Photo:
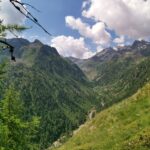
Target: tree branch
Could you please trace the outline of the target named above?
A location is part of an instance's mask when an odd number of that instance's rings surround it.
[[[27,5],[35,9],[34,7],[26,3],[19,2],[18,0],[10,0],[10,3],[23,15],[37,25],[46,33],[51,36],[51,35],[38,21],[26,8],[25,5]],[[16,5],[18,4],[21,6]]]
[[[14,51],[14,47],[7,42],[2,40],[0,40],[0,43],[4,44],[11,50],[9,50],[11,54],[11,60],[16,61],[14,55],[13,56]]]

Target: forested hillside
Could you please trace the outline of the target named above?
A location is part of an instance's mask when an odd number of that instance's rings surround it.
[[[97,107],[107,107],[133,94],[140,88],[144,86],[150,79],[150,43],[145,41],[136,41],[130,46],[118,47],[117,51],[111,48],[104,49],[102,52],[100,52],[93,57],[86,60],[70,59],[74,62],[80,67],[89,79],[93,81],[93,85],[94,91],[98,93],[97,99],[101,102],[99,106]]]
[[[70,63],[59,55],[56,49],[43,44],[37,40],[35,42],[31,43],[23,39],[19,39],[18,41],[14,41],[18,39],[14,39],[9,42],[16,47],[15,53],[16,59],[16,63],[11,62],[13,63],[7,67],[5,77],[2,83],[2,90],[5,91],[10,85],[13,86],[14,90],[18,92],[20,96],[20,99],[23,103],[24,111],[23,116],[26,120],[30,120],[34,116],[40,117],[40,123],[39,128],[37,132],[36,141],[40,146],[41,150],[47,147],[58,138],[62,135],[68,133],[79,126],[80,124],[84,122],[88,111],[94,106],[96,105],[96,101],[95,96],[92,89],[85,76],[79,68],[74,63]],[[20,42],[19,40],[24,44],[21,45],[15,45]],[[5,55],[9,57],[7,53],[2,53],[1,56]],[[1,96],[3,100],[5,96]]]
[[[150,150],[150,63],[150,0],[55,0],[40,0],[36,1],[16,0],[0,0],[0,150]]]
[[[24,39],[12,39],[8,42],[15,47],[15,52],[16,62],[8,63],[9,53],[5,52],[1,52],[1,62],[5,61],[2,72],[1,79],[1,99],[7,99],[7,92],[13,88],[21,102],[23,113],[19,116],[23,123],[32,121],[33,118],[37,118],[37,122],[33,123],[32,128],[37,128],[33,134],[34,137],[33,142],[30,142],[33,147],[40,149],[46,148],[61,137],[66,137],[71,135],[73,130],[77,128],[86,121],[87,115],[92,108],[95,108],[100,111],[134,94],[139,89],[143,87],[150,80],[150,71],[149,67],[150,63],[150,59],[149,55],[150,49],[150,43],[143,41],[135,41],[133,45],[131,46],[121,48],[117,51],[113,50],[112,48],[106,49],[88,60],[78,60],[71,57],[71,61],[59,55],[56,49],[43,44],[38,39],[33,42],[30,42]],[[92,73],[94,69],[96,71],[95,78],[89,78]],[[81,68],[84,72],[84,73],[79,69]],[[89,76],[88,80],[86,76]]]

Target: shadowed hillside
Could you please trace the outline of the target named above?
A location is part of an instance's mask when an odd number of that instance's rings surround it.
[[[138,89],[142,87],[149,81],[150,81],[150,68],[149,70],[150,62],[150,43],[145,41],[136,41],[130,46],[118,47],[117,51],[111,48],[104,49],[102,52],[100,52],[93,57],[86,60],[70,59],[73,61],[78,65],[90,80],[92,80],[93,84],[94,91],[98,94],[97,98],[100,102],[98,108],[104,107],[108,107],[114,103],[119,101],[135,93]]]
[[[55,48],[50,47],[46,45],[43,45],[40,41],[36,40],[32,43],[28,42],[27,40],[21,39],[13,39],[9,41],[16,47],[15,53],[16,59],[16,63],[12,63],[8,69],[7,78],[5,76],[3,90],[5,85],[6,89],[11,84],[14,86],[15,90],[19,92],[21,96],[20,99],[23,100],[25,109],[24,110],[24,118],[29,119],[33,116],[39,116],[41,119],[40,125],[40,129],[37,135],[37,142],[40,143],[41,149],[42,149],[48,146],[63,134],[69,133],[73,129],[77,128],[80,124],[84,122],[87,113],[89,109],[96,105],[96,101],[95,96],[92,89],[89,84],[85,76],[76,64],[70,63],[59,55]],[[4,52],[3,57],[4,55],[8,56],[8,54]],[[19,44],[21,41],[22,45]]]

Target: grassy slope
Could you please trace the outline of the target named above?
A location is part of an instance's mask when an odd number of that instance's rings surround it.
[[[150,112],[150,84],[147,84],[147,85],[136,93],[136,94],[122,102],[114,105],[111,107],[99,113],[92,121],[88,121],[80,131],[61,147],[60,146],[59,150],[149,150],[150,148]]]

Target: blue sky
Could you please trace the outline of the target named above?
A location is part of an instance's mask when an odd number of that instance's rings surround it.
[[[45,43],[57,48],[59,53],[64,56],[71,56],[81,58],[87,58],[92,56],[99,52],[103,49],[110,46],[115,48],[129,44],[131,44],[134,40],[141,39],[150,40],[150,32],[149,28],[150,22],[150,0],[145,1],[143,0],[78,0],[21,0],[21,1],[29,3],[40,10],[41,14],[32,9],[27,7],[30,11],[39,21],[52,35],[51,37],[46,34],[43,30],[36,25],[30,21],[26,19],[10,4],[9,0],[2,0],[0,13],[0,18],[3,19],[5,24],[24,24],[29,27],[32,26],[32,29],[23,32],[21,36],[30,40],[38,39]]]
[[[91,26],[95,24],[95,21],[91,19],[88,19],[82,16],[82,10],[83,0],[45,0],[41,2],[40,0],[34,0],[30,2],[29,3],[37,8],[42,12],[39,13],[32,9],[30,9],[30,12],[36,16],[41,24],[52,34],[51,40],[54,36],[55,37],[62,35],[67,36],[71,36],[75,38],[80,38],[81,36],[77,31],[73,30],[66,25],[65,17],[68,16],[72,16],[75,18],[82,18],[87,23]],[[30,21],[26,21],[26,23],[24,23],[28,26],[32,26],[32,29],[31,29],[24,34],[26,38],[27,37],[30,37],[30,40],[34,40],[36,38],[40,39],[42,42],[46,43],[50,43],[50,37],[44,32],[40,28]],[[97,47],[97,45],[93,44],[91,41],[91,39],[84,39],[86,43],[86,47],[87,47],[91,50],[89,51],[95,52]],[[115,37],[116,36],[114,32],[110,32],[113,37]]]
[[[42,12],[40,14],[32,9],[29,10],[36,16],[41,24],[53,35],[51,36],[66,35],[71,35],[75,37],[79,37],[80,35],[79,36],[78,32],[74,31],[67,27],[65,21],[65,17],[69,15],[77,17],[81,17],[82,2],[84,2],[81,0],[41,0],[33,0],[30,2],[28,2],[37,8]],[[41,36],[42,35],[43,37],[47,36],[40,28],[35,25],[30,21],[28,21],[26,22],[27,26],[33,26],[32,30],[28,31],[27,35],[28,34],[37,35]]]

